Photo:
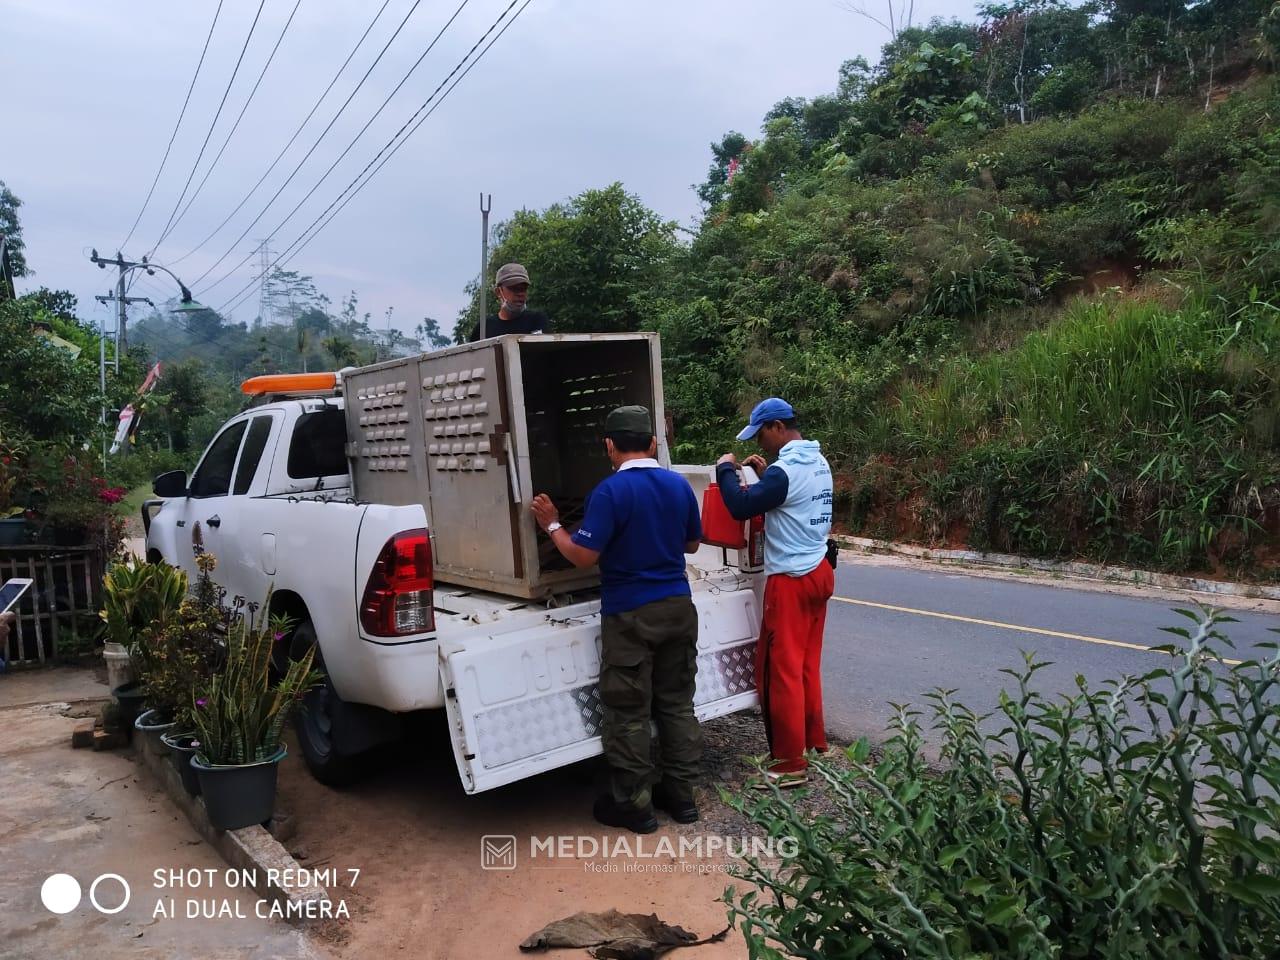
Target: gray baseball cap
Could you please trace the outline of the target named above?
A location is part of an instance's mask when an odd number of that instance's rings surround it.
[[[636,405],[629,405],[614,409],[606,417],[604,427],[604,434],[617,433],[630,433],[650,436],[654,435],[650,413],[644,406]]]
[[[509,263],[500,267],[496,274],[495,286],[510,286],[520,283],[529,284],[530,280],[526,268],[518,263]]]

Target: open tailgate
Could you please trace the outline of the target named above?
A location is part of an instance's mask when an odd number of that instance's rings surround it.
[[[440,647],[440,668],[454,753],[466,793],[481,792],[602,753],[601,737],[602,713],[598,693],[600,661],[600,614],[554,621],[554,610],[546,623],[525,630],[470,640],[464,646]],[[699,592],[693,598],[699,613],[698,664],[695,713],[702,721],[752,707],[758,702],[754,680],[754,652],[760,621],[757,599],[751,588],[729,592]]]

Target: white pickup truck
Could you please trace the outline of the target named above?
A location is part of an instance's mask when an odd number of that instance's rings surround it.
[[[338,389],[264,403],[230,418],[210,443],[190,477],[178,471],[156,478],[154,499],[144,507],[147,558],[170,562],[194,575],[195,538],[218,559],[213,578],[233,597],[260,600],[272,589],[273,611],[289,615],[298,624],[279,652],[295,654],[314,640],[327,678],[297,714],[297,734],[306,762],[318,780],[336,785],[358,774],[361,754],[400,735],[400,717],[413,711],[444,710],[463,787],[471,794],[600,754],[600,619],[597,589],[577,585],[572,592],[531,599],[441,582],[433,563],[433,536],[423,504],[394,505],[360,500],[352,483],[351,448],[339,377]],[[704,546],[688,559],[688,574],[700,618],[696,712],[703,721],[756,705],[752,658],[759,625],[759,555],[757,550]],[[712,477],[711,467],[677,467],[700,496]]]

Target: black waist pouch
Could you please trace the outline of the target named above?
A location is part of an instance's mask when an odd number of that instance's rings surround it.
[[[837,567],[839,548],[837,542],[833,539],[828,539],[827,543],[826,560],[833,570]]]

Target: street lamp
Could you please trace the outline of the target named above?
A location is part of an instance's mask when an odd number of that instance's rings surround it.
[[[209,309],[194,300],[190,290],[172,270],[162,265],[152,262],[145,256],[138,262],[125,261],[120,254],[113,260],[101,258],[94,248],[89,259],[103,269],[109,264],[117,265],[119,272],[118,282],[122,282],[126,275],[136,269],[143,269],[149,275],[154,276],[157,270],[163,271],[173,279],[180,289],[180,304],[174,312],[192,313]]]

